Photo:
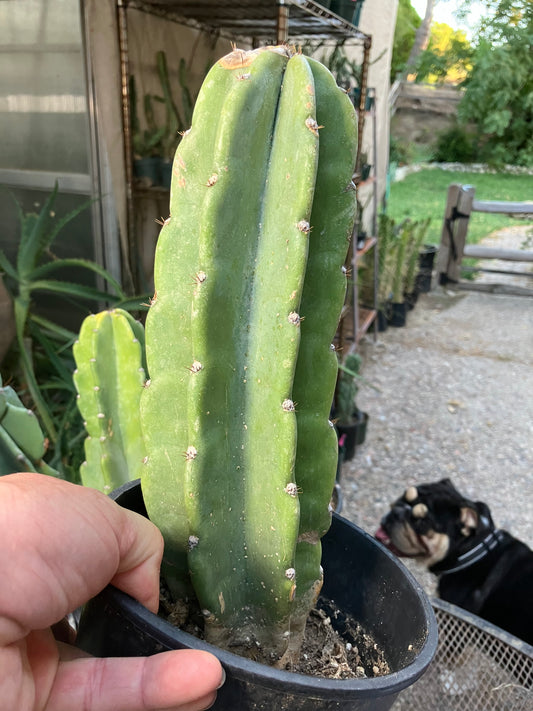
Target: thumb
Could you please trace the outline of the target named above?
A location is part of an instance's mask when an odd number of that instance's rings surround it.
[[[56,676],[45,711],[71,711],[75,708],[82,708],[86,711],[161,711],[167,709],[175,711],[198,711],[209,708],[216,698],[216,691],[223,683],[224,673],[218,660],[211,654],[197,650],[180,650],[166,652],[143,658],[82,658],[61,662],[58,666]]]

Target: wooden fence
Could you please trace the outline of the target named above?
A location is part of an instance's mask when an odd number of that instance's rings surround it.
[[[464,288],[485,291],[523,295],[533,295],[533,290],[524,287],[501,284],[491,284],[460,281],[462,259],[466,257],[481,259],[495,259],[516,262],[533,263],[533,251],[525,249],[502,249],[466,244],[469,220],[472,212],[495,213],[517,216],[530,216],[533,220],[533,202],[507,202],[475,200],[475,187],[470,185],[453,184],[449,187],[436,268],[441,286],[452,283]],[[497,270],[484,269],[484,271],[533,277],[533,271]]]

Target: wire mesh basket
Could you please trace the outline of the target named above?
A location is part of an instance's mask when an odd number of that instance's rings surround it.
[[[436,656],[427,671],[419,681],[400,695],[393,706],[391,711],[533,711],[533,647],[478,617],[439,599],[433,599],[432,603],[439,627],[439,642]]]

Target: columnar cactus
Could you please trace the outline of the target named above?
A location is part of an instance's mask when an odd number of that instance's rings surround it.
[[[73,352],[77,367],[73,377],[78,394],[78,407],[84,419],[88,435],[85,441],[85,460],[80,468],[82,483],[107,493],[128,481],[139,477],[145,452],[140,425],[139,408],[140,397],[146,378],[144,364],[144,328],[121,308],[89,316],[84,320],[78,339],[74,345]]]
[[[170,211],[157,244],[155,267],[156,294],[146,320],[146,345],[150,380],[141,397],[141,422],[147,455],[142,473],[142,489],[149,516],[164,532],[167,582],[176,596],[185,592],[189,576],[205,616],[208,640],[255,649],[257,644],[285,660],[297,649],[308,612],[321,587],[320,538],[331,524],[328,506],[335,476],[337,445],[329,417],[338,364],[331,346],[345,292],[344,261],[355,216],[355,199],[351,177],[355,159],[357,129],[354,108],[324,66],[279,46],[248,52],[236,50],[219,61],[206,78],[197,101],[191,128],[183,138],[174,159]]]

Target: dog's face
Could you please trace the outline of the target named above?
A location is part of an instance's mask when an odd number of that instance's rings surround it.
[[[429,567],[443,560],[449,552],[459,550],[464,542],[485,528],[489,530],[492,523],[488,509],[484,503],[466,500],[454,487],[447,478],[439,482],[409,487],[399,499],[392,504],[390,512],[382,519],[380,527],[376,533],[376,538],[386,545],[395,555],[420,558]]]

